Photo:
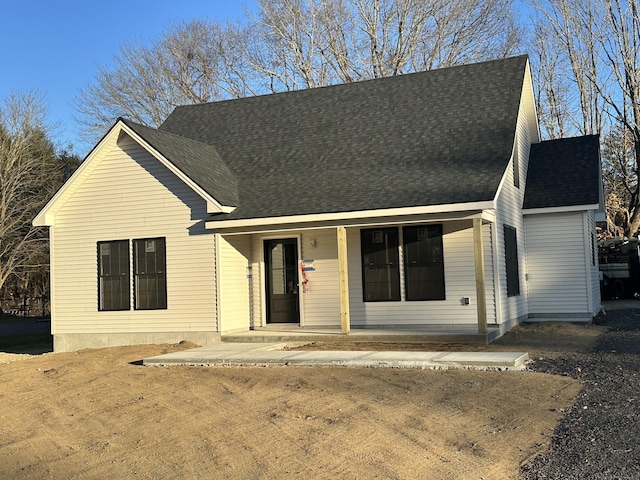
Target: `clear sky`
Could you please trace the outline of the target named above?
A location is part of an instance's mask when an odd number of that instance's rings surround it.
[[[97,71],[97,65],[108,66],[123,44],[129,41],[151,41],[157,39],[172,23],[195,18],[224,19],[243,18],[243,5],[253,6],[253,0],[111,0],[107,2],[91,0],[19,0],[3,3],[0,15],[0,52],[0,102],[11,92],[38,91],[45,97],[49,112],[49,120],[58,125],[54,141],[63,146],[70,142],[78,155],[85,156],[92,145],[83,144],[78,135],[72,102],[80,90],[91,82]]]

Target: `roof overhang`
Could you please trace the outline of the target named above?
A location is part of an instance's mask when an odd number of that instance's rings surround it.
[[[123,122],[119,121],[117,125],[121,123],[123,131],[152,155],[202,198],[206,201],[207,207],[207,213],[213,214],[218,213],[230,213],[235,210],[236,206],[226,206],[221,204],[188,176],[178,168],[168,159],[158,151],[139,135]]]
[[[437,222],[467,220],[475,218],[481,218],[487,222],[495,222],[495,205],[492,201],[463,204],[411,207],[375,210],[287,216],[232,220],[211,220],[206,222],[206,228],[217,233],[232,234],[259,233],[290,230],[327,228],[339,226],[370,226],[399,223]]]
[[[594,210],[598,210],[600,208],[599,204],[590,204],[586,205],[577,205],[565,206],[553,207],[539,208],[523,209],[523,215],[546,214],[561,213],[574,212]]]

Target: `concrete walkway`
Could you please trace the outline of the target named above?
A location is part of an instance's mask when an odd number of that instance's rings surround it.
[[[202,366],[261,366],[284,365],[328,366],[407,368],[481,368],[504,369],[521,369],[529,358],[526,352],[430,352],[408,351],[321,351],[307,350],[303,351],[285,350],[286,344],[280,343],[265,344],[247,343],[220,343],[212,345],[143,359],[143,365],[154,366],[175,366],[179,365]]]

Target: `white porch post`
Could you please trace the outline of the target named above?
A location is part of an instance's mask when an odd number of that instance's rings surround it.
[[[338,226],[337,231],[338,261],[339,277],[340,314],[341,330],[342,334],[348,334],[350,330],[349,288],[348,279],[347,235],[346,237],[346,227]]]
[[[487,318],[486,295],[485,280],[484,257],[482,230],[482,218],[473,218],[474,255],[476,285],[478,333],[485,334],[487,331]]]

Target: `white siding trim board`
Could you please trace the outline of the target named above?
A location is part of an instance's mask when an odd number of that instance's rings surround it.
[[[560,213],[570,212],[593,211],[597,210],[598,205],[594,204],[589,204],[585,205],[572,205],[568,206],[552,207],[529,209],[523,209],[523,215],[547,214]]]
[[[584,266],[586,283],[587,303],[587,308],[589,312],[593,312],[593,293],[591,287],[591,280],[592,276],[591,273],[592,255],[591,248],[591,236],[589,233],[589,221],[587,212],[583,212],[582,219],[583,225],[584,259],[585,259]]]

